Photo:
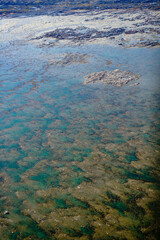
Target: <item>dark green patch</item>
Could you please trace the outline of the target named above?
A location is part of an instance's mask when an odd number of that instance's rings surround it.
[[[116,154],[111,151],[107,150],[103,148],[102,148],[99,150],[113,158],[118,158],[118,156]]]
[[[54,204],[55,208],[61,208],[66,209],[70,206],[67,205],[65,200],[57,198],[58,199],[54,199]]]
[[[141,180],[147,182],[156,182],[157,180],[152,175],[151,169],[144,169],[138,170],[133,167],[129,166],[119,166],[118,169],[117,169],[121,176],[124,176],[126,178],[138,180]]]
[[[106,193],[107,197],[111,200],[109,201],[116,202],[120,200],[120,197],[115,194],[114,195],[111,191],[107,191]]]
[[[81,237],[82,235],[82,233],[80,231],[76,230],[70,228],[62,227],[62,230],[63,232],[71,237]]]
[[[149,187],[154,190],[160,190],[160,185],[156,184],[151,184]]]
[[[73,171],[78,172],[82,172],[84,171],[80,168],[74,165],[73,166],[72,164],[71,169],[73,169]]]
[[[118,181],[122,184],[126,183],[128,181],[124,178],[119,178]]]
[[[74,197],[70,194],[63,194],[65,195],[60,195],[59,198],[57,198],[53,199],[54,203],[54,206],[57,208],[64,208],[64,209],[72,207],[82,208],[87,209],[89,208],[89,204],[86,202],[80,200]]]
[[[40,172],[36,175],[32,175],[31,174],[30,179],[36,181],[36,184],[40,186],[39,187],[43,188],[54,187],[59,187],[59,178],[58,180],[59,173],[58,171],[50,167],[46,167],[44,170],[46,171]]]
[[[78,207],[87,209],[88,207],[89,209],[89,204],[76,198],[69,194],[67,194],[66,196],[65,194],[65,199],[66,199],[68,204],[73,207]]]
[[[62,161],[68,161],[66,162],[70,161],[68,162],[77,161],[82,162],[85,156],[86,157],[90,157],[91,155],[91,149],[86,148],[86,150],[84,147],[84,149],[73,147],[66,149],[64,156],[62,157]]]
[[[137,158],[134,152],[132,153],[131,153],[125,156],[125,162],[129,164],[133,161],[137,161]]]
[[[109,206],[119,211],[119,213],[123,214],[124,212],[125,210],[126,212],[127,208],[125,204],[126,203],[124,203],[120,201],[116,201],[118,202],[113,202],[109,203]]]
[[[9,238],[10,240],[15,239],[15,240],[18,239],[24,239],[28,237],[32,236],[33,239],[48,240],[50,239],[47,233],[37,225],[34,221],[29,218],[25,216],[23,217],[24,219],[18,223],[20,224],[18,225],[24,226],[24,228],[23,232],[20,232],[16,231],[12,233],[9,234]]]
[[[76,176],[74,177],[73,177],[69,179],[69,183],[71,187],[75,187],[79,185],[80,184],[85,181],[86,182],[90,182],[91,180],[83,176]]]
[[[94,228],[92,226],[88,225],[87,226],[81,227],[80,230],[83,235],[92,235],[94,231]]]

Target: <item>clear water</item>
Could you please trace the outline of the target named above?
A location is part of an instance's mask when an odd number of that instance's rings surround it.
[[[96,240],[113,239],[156,239],[154,235],[158,234],[158,210],[159,178],[158,160],[159,154],[159,93],[160,49],[131,49],[113,48],[101,45],[71,47],[36,47],[28,43],[16,42],[9,43],[1,43],[0,48],[0,167],[0,180],[1,184],[0,195],[0,238],[5,240],[12,239],[75,239],[92,239]],[[82,86],[84,76],[89,73],[104,70],[112,70],[116,68],[132,71],[136,74],[140,74],[139,85],[131,87],[126,86],[119,88],[107,85],[95,84]],[[89,54],[88,62],[83,64],[76,63],[64,66],[52,64],[53,60],[63,53]],[[112,65],[106,66],[105,63],[108,59],[112,61]],[[3,215],[5,210],[9,211],[9,214]]]

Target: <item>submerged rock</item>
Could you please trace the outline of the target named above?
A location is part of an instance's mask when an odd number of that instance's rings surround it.
[[[81,64],[87,63],[88,61],[88,59],[86,59],[90,56],[86,54],[80,54],[76,53],[76,54],[71,53],[67,53],[62,59],[54,61],[52,64],[55,65],[59,65],[64,66],[78,63]]]
[[[108,60],[107,59],[105,65],[107,66],[112,64],[112,61]]]
[[[4,215],[8,215],[9,213],[9,211],[5,210],[4,213]]]
[[[129,71],[123,71],[119,69],[116,69],[112,71],[104,71],[92,73],[85,76],[85,81],[83,83],[84,85],[97,82],[102,82],[104,84],[110,84],[115,86],[118,87],[125,85],[130,82],[133,81],[138,80],[139,78],[139,76]]]
[[[129,85],[130,87],[139,85],[139,83],[137,82]]]

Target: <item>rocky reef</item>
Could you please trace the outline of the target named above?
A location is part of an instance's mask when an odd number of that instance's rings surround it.
[[[116,69],[112,71],[104,71],[92,73],[85,76],[85,81],[82,83],[85,85],[92,83],[98,82],[102,82],[104,84],[110,84],[117,87],[120,87],[125,85],[132,81],[135,81],[139,79],[139,76],[129,71],[123,71],[119,69]]]

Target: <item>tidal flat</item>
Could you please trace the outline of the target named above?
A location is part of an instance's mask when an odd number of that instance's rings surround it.
[[[160,207],[159,201],[160,187],[159,155],[160,151],[159,129],[160,129],[159,113],[160,100],[159,95],[160,55],[159,42],[158,11],[149,10],[131,9],[130,12],[122,10],[117,10],[92,11],[91,13],[79,12],[65,16],[51,16],[21,17],[10,18],[1,17],[0,22],[0,166],[0,239],[7,240],[114,240],[157,240],[159,235]],[[138,78],[135,84],[127,83],[117,87],[111,84],[107,85],[100,82],[84,85],[84,80],[87,75],[104,71],[111,72],[116,70],[133,72]]]

